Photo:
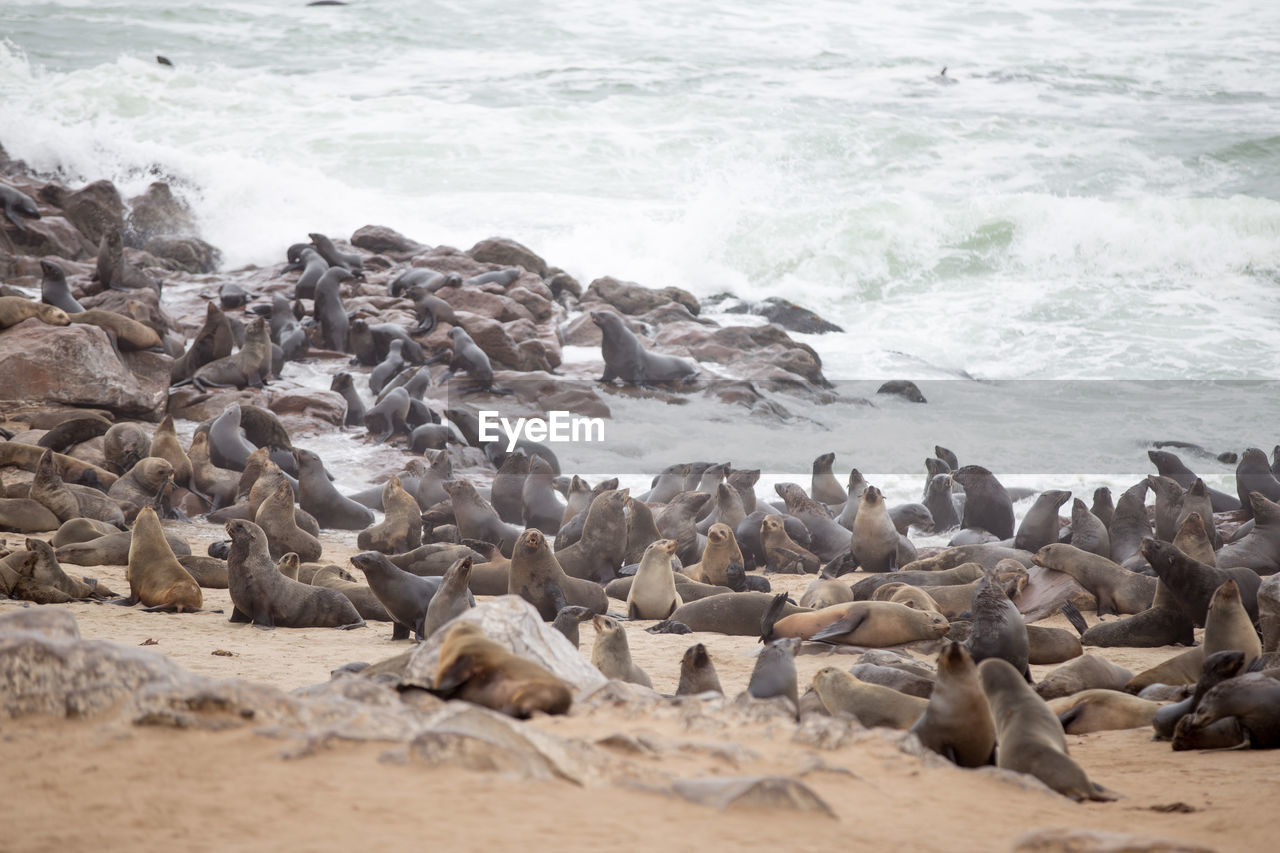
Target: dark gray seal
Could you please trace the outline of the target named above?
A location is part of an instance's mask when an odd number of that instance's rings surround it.
[[[316,287],[313,313],[319,329],[319,342],[322,347],[344,353],[347,349],[349,330],[349,319],[341,298],[340,287],[343,282],[352,280],[353,276],[344,267],[332,267],[323,274]]]
[[[989,658],[1002,658],[1022,674],[1028,683],[1034,683],[1029,668],[1030,649],[1026,624],[1017,608],[1006,594],[996,568],[987,569],[975,589],[972,606],[972,625],[966,645],[977,665]]]
[[[81,313],[86,309],[75,299],[67,282],[64,270],[57,263],[47,260],[41,260],[40,265],[42,273],[41,298],[43,302],[58,307],[68,314]]]
[[[685,359],[647,351],[619,315],[608,311],[592,311],[591,315],[593,322],[601,329],[604,370],[600,380],[609,384],[618,379],[627,384],[642,385],[658,382],[677,382],[697,375],[698,367]]]
[[[965,500],[962,523],[963,528],[980,528],[1003,540],[1014,536],[1014,513],[1008,493],[990,471],[978,465],[966,465],[953,473],[953,482],[958,483],[965,488]]]
[[[317,251],[332,267],[341,266],[354,273],[363,271],[363,259],[361,255],[354,253],[344,253],[338,250],[330,238],[323,234],[317,233],[309,233],[308,236]]]
[[[374,516],[371,510],[338,492],[328,478],[320,458],[312,451],[296,448],[293,452],[299,469],[299,503],[304,510],[312,515],[322,527],[361,531],[374,523]]]
[[[1160,450],[1152,450],[1147,452],[1149,458],[1156,466],[1159,474],[1174,480],[1184,489],[1189,488],[1197,477],[1174,453]],[[1238,498],[1225,493],[1210,489],[1209,494],[1214,512],[1226,512],[1241,509],[1241,504]]]
[[[1031,552],[1037,551],[1043,546],[1058,541],[1059,529],[1058,509],[1071,497],[1071,492],[1060,490],[1046,490],[1039,495],[1019,526],[1014,539],[1014,547]],[[966,486],[966,507],[973,497]]]
[[[11,186],[4,184],[0,184],[0,206],[3,210],[4,216],[20,231],[25,233],[27,229],[23,219],[40,219],[41,216],[35,202],[31,197]]]
[[[344,371],[334,375],[331,384],[331,390],[337,391],[347,403],[347,407],[343,422],[344,427],[364,426],[366,410],[364,404],[355,388],[351,374]]]
[[[351,564],[363,572],[370,587],[395,624],[392,640],[408,639],[411,630],[416,640],[425,640],[424,621],[431,601],[443,582],[443,577],[423,577],[404,570],[391,563],[385,555],[375,551],[365,551],[351,557]]]

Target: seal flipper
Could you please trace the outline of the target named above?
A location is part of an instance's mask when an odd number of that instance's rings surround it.
[[[761,625],[761,634],[759,642],[768,643],[774,639],[774,627],[788,599],[787,593],[781,593],[774,596],[769,605],[762,616]]]
[[[817,641],[852,633],[867,619],[867,614],[864,610],[856,614],[851,613],[821,629],[807,639]]]
[[[410,629],[406,626],[396,621],[393,625],[392,641],[409,639],[410,633]]]
[[[1078,634],[1083,635],[1088,629],[1087,622],[1077,607],[1070,602],[1066,602],[1061,606],[1060,611],[1067,619]]]
[[[110,601],[109,603],[120,606],[131,607],[139,603],[139,602],[136,596],[131,595],[126,598],[122,598]]]
[[[233,605],[232,612],[229,621],[233,623],[246,623],[250,622],[249,617],[237,607]]]
[[[646,633],[656,634],[671,634],[680,635],[692,633],[692,629],[684,623],[673,619],[665,619],[646,629]]]

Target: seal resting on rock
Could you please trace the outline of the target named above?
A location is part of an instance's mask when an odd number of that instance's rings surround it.
[[[572,702],[572,689],[569,685],[535,662],[517,655],[488,637],[474,623],[462,622],[450,628],[444,638],[433,683],[433,692],[445,699],[459,699],[489,708],[522,720],[539,711],[549,714],[566,714]]]

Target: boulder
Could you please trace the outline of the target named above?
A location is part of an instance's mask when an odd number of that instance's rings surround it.
[[[143,194],[130,200],[130,208],[125,235],[126,245],[140,249],[154,237],[170,235],[194,235],[197,231],[195,223],[187,207],[174,196],[168,184],[164,182],[153,182]]]
[[[576,299],[580,299],[583,291],[580,283],[569,274],[557,268],[550,268],[546,277],[546,284],[555,298],[559,299],[563,293],[571,295]]]
[[[480,241],[466,253],[477,261],[484,263],[496,264],[503,267],[519,266],[542,277],[547,275],[548,267],[545,261],[530,249],[511,239],[495,237]]]
[[[747,313],[764,317],[771,322],[791,331],[813,334],[844,331],[841,327],[824,319],[812,311],[780,297],[770,297],[758,303],[738,301],[724,309],[726,313]]]
[[[0,218],[0,251],[15,255],[54,256],[76,260],[87,259],[96,256],[97,246],[90,242],[65,216],[47,215],[38,220],[24,220],[25,231],[20,231],[6,219]]]
[[[493,319],[459,310],[456,314],[459,323],[491,360],[508,367],[520,368],[521,358],[517,345],[507,334],[501,323]]]
[[[216,271],[221,261],[221,252],[214,246],[198,238],[190,236],[177,237],[167,236],[158,236],[148,239],[143,247],[146,252],[161,260],[168,261],[182,271],[194,274],[207,274]]]
[[[123,364],[104,330],[93,325],[75,324],[65,327],[49,326],[32,317],[0,334],[0,375],[6,378],[0,385],[0,399],[10,403],[33,402],[55,403],[105,409],[119,415],[158,420],[166,403],[169,380],[167,358],[153,353],[132,353]],[[141,375],[135,375],[128,365],[139,367]],[[163,370],[158,359],[165,359]]]
[[[612,305],[624,314],[642,314],[669,302],[676,302],[684,306],[692,314],[697,316],[701,310],[700,304],[694,296],[686,291],[673,287],[653,289],[642,286],[634,282],[622,281],[612,277],[603,277],[592,282],[584,294],[582,299],[595,299]]]
[[[367,225],[355,231],[350,240],[352,246],[377,254],[400,255],[408,255],[425,250],[427,247],[386,226]]]
[[[434,294],[448,303],[456,311],[465,311],[503,322],[525,319],[534,322],[534,317],[525,306],[510,297],[490,292],[474,287],[442,287]]]
[[[61,205],[65,217],[92,243],[97,244],[110,229],[123,227],[125,208],[118,191],[110,181],[99,180],[63,197]]]

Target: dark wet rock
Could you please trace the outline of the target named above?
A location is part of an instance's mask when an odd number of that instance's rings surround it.
[[[169,380],[168,358],[154,353],[138,352],[117,356],[105,331],[97,326],[79,324],[63,327],[49,326],[32,317],[0,334],[0,375],[6,378],[0,385],[0,399],[13,403],[45,402],[104,409],[118,415],[157,420],[166,403]]]
[[[355,231],[350,240],[352,246],[377,254],[386,254],[390,256],[403,255],[411,255],[428,248],[419,243],[386,226],[367,225]]]
[[[693,295],[679,288],[669,287],[658,289],[647,288],[634,282],[622,281],[612,277],[603,277],[593,281],[582,298],[606,302],[625,314],[642,314],[669,302],[679,303],[695,316],[701,312],[700,303]]]
[[[466,253],[479,262],[499,265],[501,267],[519,266],[541,277],[546,277],[548,270],[546,262],[529,248],[511,239],[498,237],[481,240]]]
[[[750,302],[738,299],[727,294],[722,294],[712,299],[725,305],[722,309],[727,313],[746,313],[764,317],[771,322],[791,331],[813,334],[831,332],[844,332],[843,328],[824,319],[814,312],[780,297],[770,297],[760,302]]]
[[[164,182],[153,182],[143,194],[129,200],[130,211],[126,222],[125,243],[132,248],[142,248],[154,237],[173,235],[193,235],[197,233],[195,222],[185,204],[174,196],[168,184]]]
[[[877,390],[877,394],[895,395],[916,403],[926,403],[927,401],[918,387],[912,380],[892,380],[883,383]]]
[[[572,295],[576,299],[580,299],[583,292],[581,284],[569,274],[557,268],[550,268],[545,278],[546,283],[554,297],[558,299],[564,294]]]
[[[181,237],[157,236],[147,240],[143,248],[149,254],[159,259],[171,262],[165,266],[194,274],[207,274],[216,271],[221,261],[221,252],[210,244],[196,237],[186,236]]]

